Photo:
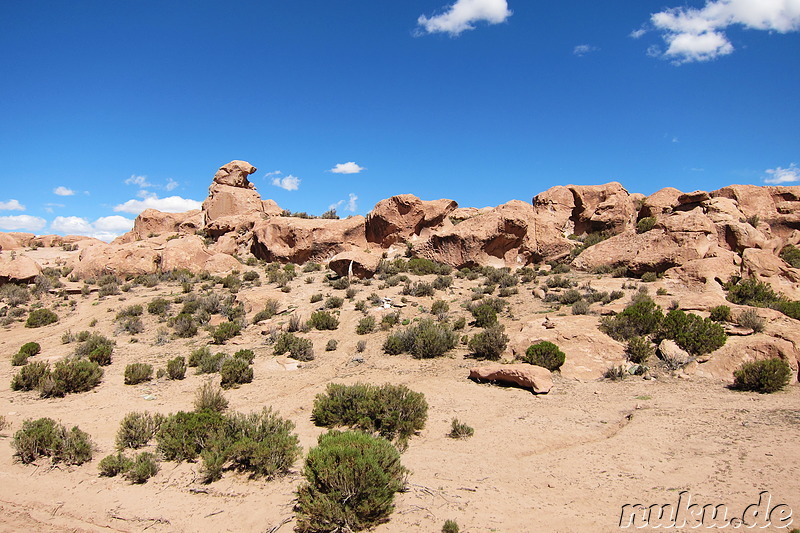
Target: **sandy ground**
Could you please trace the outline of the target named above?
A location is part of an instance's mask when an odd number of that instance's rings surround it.
[[[764,395],[728,391],[723,381],[665,375],[651,381],[635,377],[619,382],[571,379],[557,376],[551,393],[537,396],[523,389],[474,383],[466,378],[474,363],[463,348],[444,358],[421,361],[406,355],[386,356],[380,348],[386,333],[378,332],[362,337],[352,333],[361,314],[347,301],[341,313],[342,324],[336,332],[310,332],[317,358],[295,370],[287,359],[274,357],[261,332],[286,323],[286,315],[250,328],[219,350],[231,353],[246,346],[257,353],[254,382],[226,392],[232,410],[253,411],[269,405],[294,422],[304,451],[313,446],[324,429],[315,427],[309,418],[314,398],[329,383],[397,383],[424,393],[430,407],[426,428],[411,441],[401,460],[411,471],[406,492],[398,494],[392,519],[374,532],[440,531],[445,519],[456,520],[464,533],[618,531],[623,504],[676,504],[680,493],[687,490],[695,504],[727,504],[729,516],[737,516],[764,491],[771,493],[773,506],[783,502],[800,514],[800,387],[795,385],[778,394]],[[196,464],[162,463],[161,471],[144,486],[97,476],[97,462],[114,450],[114,438],[121,418],[130,411],[172,412],[191,409],[195,389],[207,378],[190,369],[184,381],[160,379],[134,387],[122,384],[125,365],[138,360],[162,367],[166,360],[206,344],[208,333],[158,346],[152,344],[159,322],[145,314],[146,332],[136,337],[114,334],[114,314],[125,305],[148,302],[158,295],[179,296],[180,286],[165,283],[151,289],[140,286],[118,297],[76,296],[77,308],[59,307],[60,323],[31,331],[18,323],[0,329],[0,412],[12,426],[0,435],[0,531],[179,531],[292,532],[294,491],[302,479],[300,460],[288,477],[268,482],[230,473],[211,485],[200,484]],[[62,332],[85,330],[92,319],[98,320],[96,330],[115,337],[118,348],[99,388],[58,399],[40,399],[36,393],[11,392],[8,384],[15,371],[8,361],[22,343],[36,339],[44,350],[33,359],[54,361],[74,350],[75,344],[61,344]],[[13,460],[12,436],[25,419],[47,416],[89,432],[98,448],[93,461],[78,467],[52,466],[47,459],[27,466]],[[240,291],[240,300],[257,302],[271,296],[310,315],[309,295],[317,293],[344,295],[322,284],[322,273],[315,273],[309,285],[299,276],[288,295],[269,285]],[[541,322],[543,305],[524,293],[513,298],[514,323]],[[473,427],[476,435],[464,441],[446,437],[454,416]],[[461,281],[446,297],[455,315],[471,284]],[[429,306],[433,299],[421,297],[402,310],[404,318],[422,314],[415,304]],[[377,289],[378,281],[371,286],[356,285],[359,300]],[[323,351],[328,338],[340,340],[336,352]],[[366,352],[356,355],[356,341],[368,339]]]

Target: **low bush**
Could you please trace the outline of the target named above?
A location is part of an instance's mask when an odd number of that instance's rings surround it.
[[[418,297],[432,297],[435,293],[435,289],[431,283],[421,281],[413,283],[409,281],[405,285],[402,292],[403,295]]]
[[[497,324],[497,311],[491,305],[485,304],[481,304],[470,309],[471,312],[474,318],[474,326],[484,328]]]
[[[46,326],[58,322],[59,318],[55,312],[45,308],[39,308],[31,311],[25,323],[25,327],[30,328],[36,328]]]
[[[313,344],[311,340],[299,337],[289,332],[283,332],[278,336],[272,352],[276,355],[282,355],[288,352],[291,357],[299,361],[310,361],[314,359]]]
[[[168,322],[175,330],[175,335],[181,338],[190,338],[196,336],[198,329],[194,317],[188,313],[180,313]]]
[[[308,321],[308,327],[319,330],[334,330],[338,328],[339,324],[339,320],[332,314],[326,311],[318,311],[313,313]]]
[[[346,426],[378,434],[387,439],[405,443],[408,438],[423,428],[427,419],[428,405],[422,393],[415,392],[402,385],[387,384],[380,386],[358,383],[354,385],[346,385],[329,383],[325,393],[316,396],[312,413],[312,418],[316,425],[327,427]]]
[[[636,225],[636,232],[640,234],[649,231],[655,227],[657,220],[655,217],[646,217],[639,220]]]
[[[127,385],[135,385],[152,379],[153,375],[153,369],[152,365],[144,363],[131,363],[126,366],[124,373],[124,383]]]
[[[335,339],[329,339],[326,344],[325,351],[335,351],[338,347],[338,341]]]
[[[737,324],[743,327],[751,329],[756,333],[763,332],[766,324],[766,320],[758,314],[758,312],[754,309],[747,309],[738,314],[736,320]]]
[[[184,357],[180,356],[171,359],[167,361],[166,369],[167,377],[172,380],[180,380],[184,379],[187,368],[186,362]]]
[[[633,337],[627,341],[625,350],[626,356],[629,361],[636,364],[644,364],[649,358],[655,354],[655,350],[653,345],[647,338],[641,337]]]
[[[733,280],[727,283],[725,287],[728,291],[727,299],[735,304],[759,307],[768,307],[774,303],[782,299],[780,295],[775,292],[768,283],[759,281],[756,279],[752,278],[743,280]]]
[[[460,529],[456,521],[452,520],[446,520],[442,528],[442,533],[459,533]]]
[[[320,436],[317,445],[309,451],[304,468],[305,483],[300,486],[297,493],[297,531],[301,533],[351,531],[360,531],[386,521],[394,508],[393,502],[394,494],[404,488],[408,471],[401,465],[398,451],[386,440],[354,431],[341,432],[331,431]]]
[[[169,301],[160,297],[155,299],[148,303],[147,308],[148,313],[150,314],[162,316],[166,314],[170,307]]]
[[[226,341],[240,334],[241,330],[241,326],[236,322],[229,321],[221,323],[215,328],[211,330],[212,339],[214,344],[222,344]]]
[[[50,368],[49,363],[43,362],[30,362],[21,367],[17,374],[13,377],[10,386],[13,391],[29,391],[37,389],[42,379],[50,374]]]
[[[106,366],[110,364],[112,360],[113,349],[116,343],[99,333],[93,332],[85,337],[78,345],[75,351],[75,355],[79,357],[87,357],[92,361],[102,366]],[[82,331],[79,335],[79,341],[82,337]]]
[[[35,342],[28,342],[23,344],[19,350],[19,354],[23,354],[27,357],[31,357],[36,355],[40,353],[41,349],[40,345]]]
[[[130,481],[135,484],[140,484],[144,483],[149,479],[157,474],[159,470],[159,466],[157,461],[155,455],[149,452],[142,452],[137,455],[131,463],[124,475]]]
[[[15,455],[23,463],[27,464],[31,463],[40,457],[50,457],[53,463],[60,463],[79,465],[91,460],[93,451],[93,445],[88,434],[77,427],[68,430],[62,425],[49,418],[40,418],[35,420],[25,420],[20,430],[15,433],[12,444],[15,450]]]
[[[194,405],[195,410],[199,412],[203,411],[222,412],[226,410],[228,406],[228,401],[224,396],[221,390],[210,381],[206,381],[197,390],[195,394]]]
[[[624,366],[620,365],[618,366],[612,366],[607,369],[604,373],[603,377],[612,381],[619,381],[625,379],[629,375],[627,371]]]
[[[522,360],[528,363],[546,368],[551,371],[556,371],[564,364],[566,356],[556,345],[548,341],[543,341],[532,345],[527,348],[526,353]]]
[[[253,364],[255,357],[255,353],[250,349],[241,349],[233,354],[233,357],[240,359],[244,361],[248,364]]]
[[[752,391],[763,393],[771,393],[776,392],[782,389],[788,384],[792,374],[791,367],[784,361],[778,358],[762,360],[742,364],[744,365],[734,372],[734,380],[733,388],[741,390]]]
[[[430,274],[447,275],[451,273],[452,269],[450,266],[438,263],[427,259],[414,257],[408,260],[406,266],[407,271],[416,275],[426,275]]]
[[[416,358],[430,358],[440,356],[455,347],[457,342],[457,336],[448,325],[443,323],[439,324],[430,319],[424,319],[404,330],[389,336],[384,344],[384,351],[389,354],[409,353]]]
[[[105,457],[98,463],[98,469],[101,476],[112,477],[125,473],[130,469],[134,462],[120,451],[115,454],[112,454]]]
[[[638,336],[645,336],[657,331],[663,319],[663,314],[660,307],[648,296],[642,295],[621,312],[613,316],[603,317],[600,323],[600,330],[619,341],[623,341]]]
[[[727,322],[731,320],[731,308],[726,305],[719,305],[711,308],[709,317],[712,321],[719,322]]]
[[[66,358],[56,362],[50,373],[42,377],[37,387],[42,397],[62,397],[69,393],[76,393],[89,391],[98,385],[103,375],[103,370],[97,363],[84,359]]]
[[[657,273],[653,272],[646,272],[642,274],[641,279],[642,282],[651,283],[657,281],[658,277]]]
[[[317,293],[313,295],[312,295],[310,299],[310,303],[316,303],[322,301],[324,297],[322,293]]]
[[[119,321],[127,317],[137,317],[143,315],[143,307],[139,304],[135,305],[128,306],[120,310],[117,314],[115,320]]]
[[[327,309],[332,309],[341,308],[344,302],[343,298],[336,296],[331,296],[326,299],[324,306]]]
[[[722,326],[708,318],[703,318],[695,314],[687,313],[677,309],[668,312],[664,318],[657,338],[665,338],[674,340],[681,348],[694,355],[700,355],[714,351],[725,344],[727,336]]]
[[[780,253],[780,257],[791,266],[794,268],[800,268],[800,249],[790,244],[782,249]]]
[[[586,300],[581,299],[573,304],[571,308],[571,313],[574,315],[585,315],[589,313],[590,305]]]
[[[152,414],[145,411],[143,412],[132,412],[125,415],[121,422],[116,435],[116,446],[121,449],[127,448],[136,449],[143,447],[152,439],[165,419],[161,414]]]
[[[448,437],[455,439],[462,439],[470,437],[474,435],[474,429],[468,425],[459,421],[457,418],[453,418],[451,422],[451,430],[448,434]]]
[[[209,351],[203,353],[198,362],[197,369],[197,374],[206,374],[215,373],[219,371],[223,362],[227,356],[223,352],[213,353]]]
[[[469,341],[469,348],[476,358],[483,359],[498,360],[503,352],[506,348],[509,340],[508,336],[504,332],[504,326],[500,325],[495,325],[487,328],[473,336]]]
[[[356,329],[356,334],[361,335],[372,333],[375,329],[376,325],[376,319],[372,316],[366,316],[359,320]]]
[[[237,357],[233,357],[224,360],[219,370],[221,377],[221,386],[225,389],[237,386],[237,385],[252,382],[254,373],[252,368],[245,359]]]
[[[21,366],[25,365],[28,361],[28,355],[20,351],[14,354],[11,359],[11,366]]]

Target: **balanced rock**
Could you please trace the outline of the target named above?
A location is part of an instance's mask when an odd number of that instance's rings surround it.
[[[248,176],[257,171],[256,167],[247,162],[239,160],[234,160],[219,168],[214,177],[212,182],[223,185],[240,188],[251,189],[255,190],[255,186],[249,181]]]
[[[367,278],[371,278],[375,275],[381,260],[380,254],[376,253],[370,253],[359,251],[347,251],[338,254],[329,261],[328,266],[331,269],[339,276],[346,276],[351,274],[356,277],[363,279]]]
[[[515,384],[521,387],[530,389],[537,394],[549,393],[553,385],[551,372],[545,368],[525,363],[518,364],[496,364],[480,367],[470,368],[469,379],[488,381],[499,381],[507,383]]]

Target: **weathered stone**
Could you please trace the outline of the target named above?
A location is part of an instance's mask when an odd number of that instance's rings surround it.
[[[367,245],[364,233],[364,217],[356,216],[339,220],[327,219],[304,219],[292,217],[275,217],[258,222],[253,229],[253,241],[251,251],[257,258],[270,261],[290,262],[300,264],[310,261],[326,262],[341,252],[357,249],[364,249]]]
[[[345,276],[350,274],[361,279],[367,278],[371,278],[375,275],[381,260],[381,256],[377,253],[369,253],[358,251],[346,251],[338,254],[332,258],[327,266],[339,276]]]
[[[457,203],[452,200],[443,199],[432,201],[423,201],[410,193],[396,196],[378,202],[368,215],[366,221],[366,238],[368,242],[377,244],[383,247],[388,247],[395,243],[409,240],[414,236],[422,235],[424,230],[438,226],[444,222],[448,214],[457,208]]]
[[[25,255],[18,255],[13,259],[11,259],[11,254],[6,252],[0,255],[0,283],[10,282],[17,283],[29,283],[42,272],[42,268],[37,262]]]
[[[481,367],[471,368],[469,374],[470,379],[482,381],[499,381],[518,385],[524,388],[530,389],[537,394],[544,394],[549,392],[553,385],[551,372],[543,367],[523,363],[521,364],[495,364]]]

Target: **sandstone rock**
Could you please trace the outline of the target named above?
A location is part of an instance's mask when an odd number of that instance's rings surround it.
[[[194,233],[199,226],[201,210],[193,210],[181,213],[166,213],[153,209],[147,209],[136,217],[132,230],[114,240],[112,244],[124,244],[148,238],[153,235],[159,235],[173,233]]]
[[[23,247],[17,239],[7,233],[0,233],[0,251],[5,250],[15,250],[19,249]]]
[[[368,242],[377,244],[385,248],[395,243],[405,241],[422,234],[424,230],[440,225],[444,222],[448,214],[457,208],[457,203],[452,200],[443,199],[432,201],[423,201],[410,193],[396,196],[378,202],[368,215],[366,221],[366,238]]]
[[[167,241],[161,254],[161,269],[165,272],[182,269],[188,270],[193,273],[199,273],[205,269],[205,264],[212,255],[206,248],[203,239],[195,235],[188,235],[183,237]]]
[[[14,239],[19,243],[20,247],[26,247],[30,246],[32,242],[36,239],[36,235],[32,233],[22,232],[9,232],[5,234]]]
[[[377,270],[381,260],[381,256],[376,253],[368,253],[360,251],[346,251],[338,254],[331,259],[327,266],[340,276],[347,276],[352,270],[352,275],[361,279],[373,277]]]
[[[791,299],[800,299],[800,269],[793,268],[777,256],[768,251],[754,248],[747,248],[742,255],[742,271],[745,276],[751,276],[768,283],[777,291],[783,293]]]
[[[696,191],[679,195],[677,199],[678,204],[682,206],[688,205],[699,204],[702,202],[708,201],[711,198],[708,192],[698,190]]]
[[[81,279],[109,273],[123,276],[130,275],[138,275],[156,273],[159,269],[161,257],[156,244],[144,241],[120,245],[97,244],[82,249],[72,274]]]
[[[543,367],[523,363],[521,364],[496,364],[480,367],[470,368],[469,379],[485,381],[500,381],[515,384],[524,388],[528,388],[537,394],[549,393],[553,385],[551,372]]]
[[[259,194],[254,189],[237,187],[221,184],[214,182],[209,189],[209,197],[203,202],[202,209],[205,230],[210,234],[216,236],[232,231],[236,231],[240,228],[250,229],[256,221],[260,221],[264,212],[264,204]]]
[[[675,365],[684,365],[692,359],[689,353],[682,349],[671,339],[662,340],[657,349],[658,356],[663,360],[674,366]]]
[[[234,160],[219,168],[213,179],[214,183],[233,187],[249,189],[255,189],[255,186],[249,181],[248,176],[256,172],[257,168],[247,162],[238,160]]]
[[[752,185],[731,185],[709,193],[713,197],[721,197],[735,200],[739,209],[748,220],[755,222],[757,217],[759,224],[757,224],[758,229],[765,229],[775,236],[785,238],[800,226],[800,186],[769,186],[765,187]]]
[[[253,240],[251,251],[257,258],[269,261],[291,262],[301,264],[309,261],[326,262],[340,252],[366,248],[364,217],[355,216],[339,220],[325,219],[304,219],[292,217],[275,217],[258,222],[252,230]]]
[[[718,293],[724,295],[722,286],[734,276],[741,275],[741,259],[738,254],[724,249],[717,249],[712,256],[688,261],[681,265],[670,269],[665,272],[665,278],[675,280],[685,284],[690,284],[697,282],[705,285],[705,289]]]
[[[218,238],[217,242],[213,246],[214,253],[221,253],[231,255],[238,253],[239,249],[239,241],[237,238],[237,234],[233,233],[228,233]]]
[[[632,197],[617,181],[602,185],[586,186],[567,185],[554,187],[534,197],[532,203],[539,220],[553,224],[561,233],[581,235],[596,232],[619,233],[634,224],[637,212],[636,202],[640,197]]]
[[[641,214],[642,217],[650,217],[659,215],[672,213],[675,208],[680,204],[679,199],[683,193],[679,190],[672,187],[666,187],[645,198],[642,205]]]
[[[236,269],[241,270],[243,265],[238,260],[227,254],[215,253],[203,264],[203,270],[207,271],[212,275],[225,275]]]
[[[24,255],[17,255],[13,260],[10,253],[3,253],[0,257],[0,283],[12,282],[15,283],[28,283],[33,281],[35,277],[42,273],[42,267],[34,260]]]

